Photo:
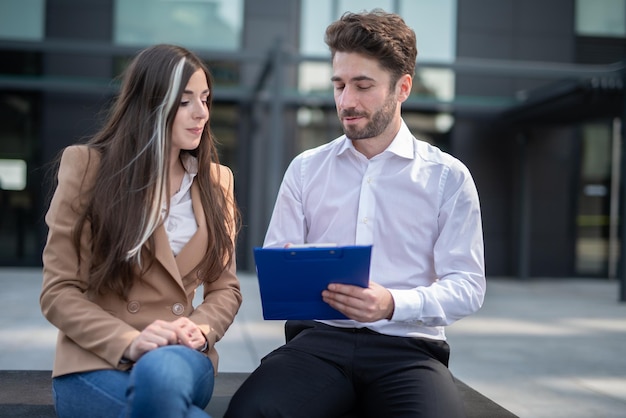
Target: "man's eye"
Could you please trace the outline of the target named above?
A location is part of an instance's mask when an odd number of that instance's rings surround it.
[[[366,85],[368,86],[357,86],[359,90],[367,90],[371,88],[373,86],[369,85]]]

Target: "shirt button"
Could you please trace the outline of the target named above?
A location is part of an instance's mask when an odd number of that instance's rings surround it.
[[[127,305],[127,310],[131,313],[136,313],[140,310],[141,304],[140,306],[140,302],[133,300],[134,301],[130,301]]]
[[[176,303],[172,306],[172,310],[171,308],[173,314],[179,316],[183,314],[184,310],[185,309],[183,304],[181,303]]]
[[[364,217],[362,221],[364,223],[362,224],[367,224],[368,222],[368,218],[366,217]]]

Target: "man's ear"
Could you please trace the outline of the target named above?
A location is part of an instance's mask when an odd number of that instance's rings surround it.
[[[403,74],[398,80],[396,84],[396,89],[399,102],[403,102],[407,100],[411,92],[412,88],[412,77],[407,74]]]

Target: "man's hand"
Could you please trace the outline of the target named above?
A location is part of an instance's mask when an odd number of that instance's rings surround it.
[[[361,322],[374,322],[383,319],[391,319],[394,311],[394,302],[391,293],[384,287],[371,281],[368,288],[362,288],[358,286],[333,283],[329,285],[327,289],[322,292],[323,300],[332,307],[345,315],[349,318]]]

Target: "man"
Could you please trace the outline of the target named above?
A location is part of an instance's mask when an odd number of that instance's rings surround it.
[[[464,416],[464,406],[447,366],[449,354],[443,327],[477,311],[482,305],[485,289],[482,230],[478,195],[470,173],[461,162],[411,135],[401,116],[401,104],[410,96],[417,52],[415,34],[398,15],[376,10],[369,13],[347,14],[327,28],[325,39],[332,53],[334,95],[337,112],[346,135],[295,157],[284,177],[264,245],[284,247],[292,243],[332,242],[341,245],[373,245],[369,288],[331,283],[322,295],[324,301],[347,316],[350,320],[286,322],[287,343],[267,356],[231,400],[227,417],[340,417],[348,413],[370,417],[417,417],[450,418]]]

